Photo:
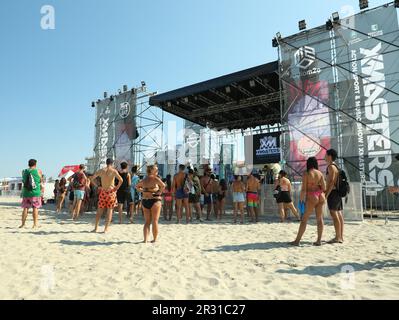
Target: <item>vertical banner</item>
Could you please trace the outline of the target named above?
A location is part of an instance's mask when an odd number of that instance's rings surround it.
[[[112,102],[109,98],[97,103],[96,129],[95,140],[95,145],[94,149],[96,170],[104,166],[107,158],[114,158],[116,166],[123,162],[127,162],[130,166],[133,165],[133,148],[134,140],[138,138],[138,134],[136,124],[136,94],[130,91],[113,97]]]
[[[284,149],[288,164],[298,176],[304,171],[306,158],[315,155],[324,170],[325,164],[323,160],[326,149],[333,148],[337,150],[341,159],[342,163],[352,182],[375,183],[381,191],[388,186],[398,185],[399,173],[394,157],[399,151],[399,103],[399,40],[399,33],[397,11],[392,4],[367,11],[351,17],[343,19],[330,30],[323,26],[280,40],[281,54],[281,79],[284,90],[283,118],[289,129],[289,137],[284,145]]]

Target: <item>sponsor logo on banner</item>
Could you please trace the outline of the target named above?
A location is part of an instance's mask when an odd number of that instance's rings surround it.
[[[99,121],[99,154],[100,164],[105,164],[107,156],[108,150],[108,145],[109,137],[108,133],[109,125],[109,116],[111,112],[109,107],[107,106],[104,112]]]
[[[280,154],[280,149],[277,145],[277,137],[267,136],[261,139],[260,140],[260,148],[256,150],[256,155],[259,156],[264,156]]]
[[[295,54],[295,63],[299,68],[303,69],[307,69],[312,65],[314,64],[316,57],[316,53],[314,48],[306,46],[304,46],[297,50]]]
[[[316,50],[312,47],[307,46],[303,46],[296,51],[294,55],[295,64],[301,71],[297,74],[293,74],[293,78],[297,79],[304,75],[304,77],[322,73],[321,72],[321,69],[316,67],[310,68],[315,64],[316,58]]]
[[[127,102],[123,102],[125,103],[121,103],[120,106],[119,114],[122,119],[124,119],[128,117],[130,113],[130,104]]]

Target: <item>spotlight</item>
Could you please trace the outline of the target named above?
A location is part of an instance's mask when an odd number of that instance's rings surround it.
[[[334,12],[332,15],[333,22],[338,22],[340,18],[339,15],[339,13],[338,12]]]
[[[282,37],[280,32],[279,32],[275,34],[277,35],[276,36],[277,40],[281,39]]]
[[[104,92],[104,99],[108,98],[107,97],[107,92]]]
[[[101,103],[101,100],[99,98],[97,101],[97,104]]]
[[[123,92],[127,92],[128,90],[128,86],[127,85],[123,85]]]
[[[91,105],[92,108],[96,107],[95,106],[95,102],[93,101]]]
[[[278,42],[276,38],[273,38],[272,41],[272,47],[278,47],[279,46]]]
[[[326,23],[326,29],[327,31],[331,31],[333,28],[333,24],[330,18]]]
[[[359,3],[360,10],[363,10],[369,7],[369,5],[368,0],[360,0]]]
[[[171,105],[171,102],[167,102],[167,106],[170,107],[171,107],[172,103]]]
[[[230,86],[227,86],[225,89],[226,93],[231,93],[231,89]]]
[[[251,88],[255,87],[255,85],[256,85],[254,80],[250,80],[249,83]]]
[[[185,103],[188,103],[189,101],[188,97],[185,97],[184,100]]]
[[[112,95],[111,94],[110,99],[111,102],[114,101],[114,96]]]
[[[145,81],[141,81],[141,86],[143,87],[147,86],[146,85]]]
[[[307,28],[306,21],[304,20],[300,20],[298,24],[299,28],[300,31],[305,30]]]
[[[121,94],[122,93],[121,89],[118,89],[118,94]]]
[[[135,92],[136,92],[134,88],[131,89],[131,94],[135,94]]]
[[[399,8],[399,0],[395,0],[394,2],[394,6],[395,8]]]

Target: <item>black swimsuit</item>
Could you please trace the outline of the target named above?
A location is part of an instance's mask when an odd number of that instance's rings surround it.
[[[161,199],[158,199],[154,198],[152,199],[142,199],[142,204],[146,209],[150,210],[156,202],[161,201]]]

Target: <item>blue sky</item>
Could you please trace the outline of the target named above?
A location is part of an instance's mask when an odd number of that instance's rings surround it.
[[[29,158],[37,158],[46,176],[56,176],[63,165],[83,163],[85,157],[92,155],[94,140],[94,111],[91,107],[91,101],[101,98],[103,91],[115,92],[125,84],[130,87],[139,85],[141,80],[145,80],[150,90],[164,92],[277,59],[277,52],[271,45],[271,38],[279,31],[285,36],[298,32],[298,20],[306,19],[309,28],[324,24],[333,11],[341,11],[341,17],[352,10],[359,12],[357,0],[303,0],[299,1],[239,0],[84,0],[80,1],[74,0],[8,0],[2,2],[0,12],[0,31],[2,46],[0,57],[0,146],[1,154],[0,177],[19,175]],[[42,17],[40,10],[43,5],[52,5],[55,9],[55,30],[41,30],[40,23]],[[370,7],[381,5],[389,1],[370,0]],[[167,116],[166,120],[174,120],[173,116]]]

